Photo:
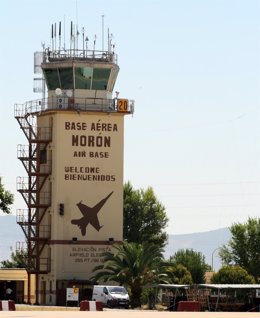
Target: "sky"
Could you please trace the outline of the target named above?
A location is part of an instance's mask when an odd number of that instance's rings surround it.
[[[12,209],[14,215],[19,208],[26,208],[20,193],[16,193],[16,177],[26,175],[24,168],[17,158],[17,144],[28,144],[14,117],[14,105],[40,98],[33,91],[33,78],[38,76],[33,73],[33,53],[42,50],[42,43],[49,47],[51,24],[63,22],[69,34],[70,21],[74,21],[81,31],[83,26],[91,47],[97,35],[97,47],[102,48],[102,30],[112,32],[120,70],[115,89],[120,92],[120,97],[135,100],[135,114],[125,117],[124,181],[130,181],[135,189],[152,187],[158,199],[163,205],[169,219],[167,230],[168,234],[181,234],[207,231],[230,226],[234,223],[247,221],[249,217],[259,217],[260,205],[260,112],[259,108],[260,64],[260,4],[258,0],[104,0],[91,1],[87,0],[2,0],[1,5],[0,33],[1,37],[0,64],[1,110],[0,122],[1,140],[0,175],[5,188],[15,194],[15,202]]]

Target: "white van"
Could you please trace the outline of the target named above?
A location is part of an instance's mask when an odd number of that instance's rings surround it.
[[[109,307],[120,307],[129,308],[129,296],[126,290],[123,286],[113,286],[95,285],[93,288],[92,300],[101,302],[105,305]]]

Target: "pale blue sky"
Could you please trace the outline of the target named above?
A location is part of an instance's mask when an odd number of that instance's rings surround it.
[[[41,50],[41,41],[49,45],[51,24],[65,19],[67,30],[71,20],[78,23],[79,29],[86,27],[90,48],[96,33],[98,45],[101,49],[102,27],[102,13],[104,17],[105,30],[109,27],[113,34],[119,59],[120,71],[115,90],[120,91],[120,96],[135,100],[136,108],[134,116],[125,117],[125,180],[130,180],[136,189],[152,186],[159,200],[164,204],[170,221],[167,230],[170,234],[198,232],[229,226],[235,222],[245,222],[249,216],[259,216],[260,206],[260,127],[259,94],[260,75],[259,71],[260,9],[258,0],[123,0],[96,1],[80,0],[44,0],[2,0],[1,5],[0,31],[1,35],[0,75],[1,95],[1,147],[0,174],[6,187],[16,194],[16,177],[26,175],[16,153],[17,144],[26,144],[23,134],[14,118],[14,104],[38,98],[33,92],[33,52]],[[25,207],[21,195],[17,193],[13,211]]]

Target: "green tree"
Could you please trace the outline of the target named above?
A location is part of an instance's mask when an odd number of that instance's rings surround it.
[[[188,285],[193,283],[191,274],[187,268],[181,264],[175,264],[171,262],[168,262],[168,264],[166,264],[166,271],[168,275],[169,279],[169,282],[172,284],[186,284]]]
[[[195,284],[204,283],[205,281],[205,275],[206,271],[210,269],[209,265],[205,263],[205,257],[202,253],[194,251],[191,249],[187,249],[185,250],[183,249],[178,251],[169,259],[176,265],[180,264],[183,265],[191,274],[192,278],[192,282]]]
[[[125,286],[130,291],[131,305],[133,308],[141,306],[141,299],[143,288],[150,284],[162,282],[167,282],[166,276],[162,271],[163,267],[161,267],[163,251],[159,246],[149,243],[140,244],[124,242],[122,245],[113,245],[114,253],[106,252],[103,254],[104,260],[104,264],[95,267],[93,271],[97,273],[91,278],[98,282],[103,281],[101,282],[113,281]]]
[[[211,279],[211,283],[216,284],[251,284],[255,283],[254,277],[247,272],[246,270],[241,267],[237,265],[235,266],[223,266],[217,273],[213,274],[213,275]]]
[[[247,222],[243,224],[241,223],[235,223],[231,226],[230,231],[232,236],[230,241],[225,245],[221,248],[219,254],[222,260],[225,265],[238,265],[242,267],[257,280],[260,278],[260,218],[249,218]]]
[[[12,195],[9,191],[5,190],[4,186],[2,182],[2,178],[0,176],[0,210],[4,213],[9,214],[11,213],[10,206],[11,204],[12,206],[14,200],[13,193]]]
[[[25,254],[26,256],[25,252],[11,252],[11,260],[5,260],[1,261],[1,268],[24,268],[24,263],[23,261]]]
[[[168,219],[166,215],[165,208],[158,200],[155,195],[153,190],[150,186],[145,190],[142,189],[138,190],[134,190],[130,182],[127,182],[124,186],[124,217],[123,236],[125,240],[141,244],[147,242],[157,244],[162,247],[166,245],[168,237],[165,229],[168,223]]]

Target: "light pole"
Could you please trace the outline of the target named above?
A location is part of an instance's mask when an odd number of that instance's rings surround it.
[[[219,249],[221,248],[219,247],[218,247],[214,249],[212,253],[212,271],[214,271],[214,267],[213,265],[214,261],[213,263],[214,259],[214,253]]]

